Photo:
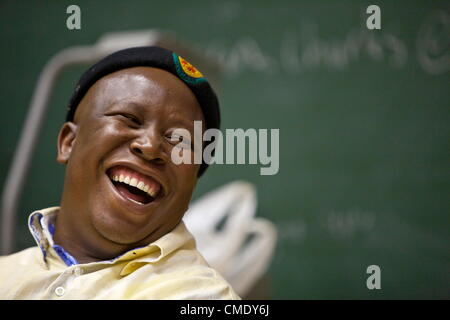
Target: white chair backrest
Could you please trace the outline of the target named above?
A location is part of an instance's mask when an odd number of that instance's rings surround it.
[[[255,218],[257,204],[256,191],[253,185],[244,181],[235,181],[210,192],[192,203],[184,218],[184,222],[196,239],[198,249],[212,267],[219,271],[230,283],[236,292],[244,297],[260,277],[266,272],[272,257],[276,241],[276,228],[270,221],[260,218]]]

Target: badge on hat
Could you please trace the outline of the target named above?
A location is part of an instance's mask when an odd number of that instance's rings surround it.
[[[193,84],[205,81],[207,80],[204,78],[202,73],[185,59],[180,56],[176,55],[178,54],[173,53],[173,57],[177,72],[180,77],[181,78],[185,81],[189,83]]]

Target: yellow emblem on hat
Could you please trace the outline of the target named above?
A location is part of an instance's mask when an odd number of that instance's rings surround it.
[[[195,67],[186,60],[180,56],[178,56],[179,61],[182,68],[185,73],[190,76],[194,78],[202,78],[203,76],[201,72]]]

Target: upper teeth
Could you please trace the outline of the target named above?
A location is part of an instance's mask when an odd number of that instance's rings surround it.
[[[116,175],[112,177],[112,180],[115,181],[121,182],[132,186],[137,188],[149,194],[150,196],[155,197],[156,195],[156,191],[151,187],[147,185],[142,181],[139,181],[138,179],[120,174],[121,175]]]

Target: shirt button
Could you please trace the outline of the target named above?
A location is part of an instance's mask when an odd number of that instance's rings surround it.
[[[62,287],[58,287],[55,289],[55,293],[57,296],[61,296],[60,297],[64,295],[65,291],[66,290]]]

